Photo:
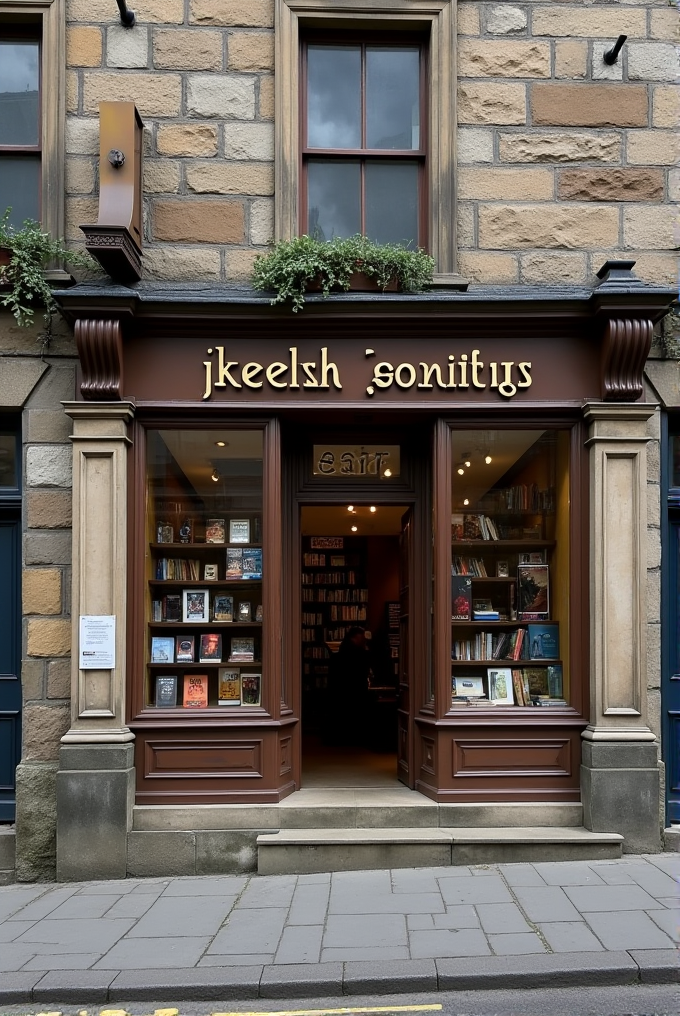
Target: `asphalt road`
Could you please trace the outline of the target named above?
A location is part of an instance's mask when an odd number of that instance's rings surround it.
[[[148,1016],[158,1009],[178,1009],[180,1016],[211,1016],[215,1014],[247,1013],[262,1016],[348,1016],[356,1012],[357,1016],[680,1016],[680,984],[650,985],[637,984],[628,986],[500,991],[440,992],[435,995],[325,998],[275,1001],[211,1002],[204,1003],[163,1000],[153,1003],[124,1002],[106,1005],[59,1006],[57,1002],[38,1006],[18,1005],[0,1007],[0,1016],[31,1016],[39,1013],[45,1016],[59,1012],[66,1016],[79,1016],[86,1008],[88,1016],[99,1016],[104,1011],[125,1011],[133,1016]]]

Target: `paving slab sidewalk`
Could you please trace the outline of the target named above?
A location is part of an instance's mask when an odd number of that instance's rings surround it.
[[[176,998],[200,1001],[523,987],[547,987],[679,982],[680,978],[680,854],[665,853],[599,861],[485,865],[301,875],[146,879],[64,884],[19,884],[0,888],[0,1003],[71,1004]]]

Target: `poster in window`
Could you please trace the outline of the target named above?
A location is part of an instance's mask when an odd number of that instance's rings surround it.
[[[253,673],[251,674],[241,674],[241,692],[243,705],[258,706],[261,704],[261,673]]]

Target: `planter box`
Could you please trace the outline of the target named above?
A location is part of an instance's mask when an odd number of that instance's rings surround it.
[[[374,278],[370,277],[363,272],[353,272],[350,277],[350,291],[367,292],[399,292],[398,280],[393,279],[388,283],[384,290]],[[321,285],[318,280],[314,280],[307,283],[306,292],[321,292]],[[344,292],[340,287],[334,287],[333,291]]]

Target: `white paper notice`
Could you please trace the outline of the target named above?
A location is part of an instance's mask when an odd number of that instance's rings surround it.
[[[101,615],[80,615],[80,669],[113,669],[115,665],[115,616]]]

